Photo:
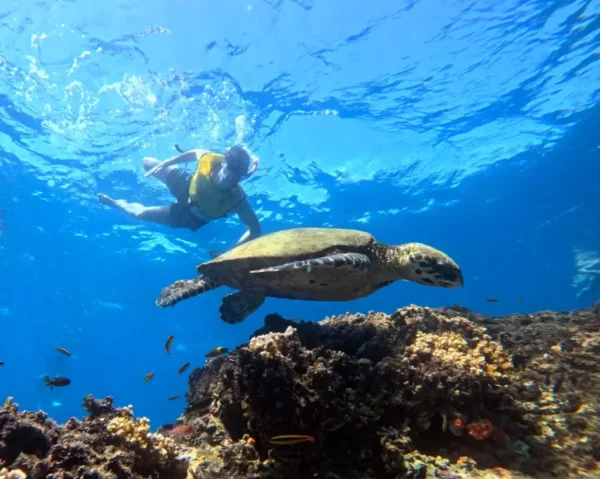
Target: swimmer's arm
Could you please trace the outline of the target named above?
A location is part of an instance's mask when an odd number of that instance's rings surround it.
[[[196,161],[200,159],[204,154],[209,152],[208,150],[200,149],[193,149],[176,156],[168,159],[163,162],[164,166],[172,166],[178,164],[186,163]]]
[[[248,229],[236,243],[233,247],[234,247],[261,236],[261,226],[255,212],[247,198],[246,198],[233,210],[238,216],[241,222],[245,224]]]
[[[167,167],[179,164],[191,162],[199,160],[201,156],[208,152],[208,150],[198,149],[193,149],[195,150],[190,150],[181,154],[163,161],[151,169],[146,172],[144,176],[148,177],[153,175]]]

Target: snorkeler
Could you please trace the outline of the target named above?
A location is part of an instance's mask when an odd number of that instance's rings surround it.
[[[103,194],[98,194],[98,199],[102,204],[119,209],[131,216],[140,220],[169,226],[173,228],[188,228],[193,231],[216,219],[235,213],[248,229],[235,245],[241,244],[261,235],[260,223],[239,181],[254,174],[259,160],[254,161],[250,170],[251,159],[246,149],[236,146],[232,147],[223,155],[202,149],[183,151],[176,145],[181,154],[161,162],[154,158],[143,158],[145,177],[154,176],[167,186],[177,201],[166,206],[145,206],[139,203],[131,203],[124,200],[115,200]],[[174,165],[198,161],[194,175],[179,169]]]

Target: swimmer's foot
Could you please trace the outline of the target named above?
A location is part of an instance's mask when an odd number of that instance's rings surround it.
[[[128,214],[137,218],[141,217],[148,209],[143,205],[138,203],[130,203],[123,199],[115,200],[106,195],[102,194],[97,195],[99,201],[103,204],[110,207],[116,208],[123,211]]]

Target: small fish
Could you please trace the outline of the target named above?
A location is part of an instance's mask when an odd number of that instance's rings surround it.
[[[2,365],[3,367],[5,363],[3,363],[5,362],[0,360],[0,368]]]
[[[448,420],[447,415],[445,412],[441,412],[442,422],[442,431],[445,433],[448,427]]]
[[[180,395],[173,395],[175,396],[171,396],[167,399],[170,401],[176,400],[177,399],[181,397]]]
[[[315,437],[308,435],[296,435],[290,434],[292,435],[283,435],[272,437],[269,441],[274,444],[287,445],[292,445],[304,442],[315,442]]]
[[[153,379],[154,375],[154,371],[151,371],[151,372],[144,376],[143,380],[145,381],[143,382],[147,382]]]
[[[194,403],[187,407],[185,410],[186,413],[194,412],[198,414],[208,413],[210,410],[213,402],[212,397],[204,397],[199,399]]]
[[[54,387],[63,387],[67,386],[71,384],[71,380],[69,378],[65,377],[60,377],[51,378],[47,376],[46,376],[42,379],[45,381],[46,385],[50,387],[50,390],[53,390]]]
[[[492,298],[486,298],[486,301],[489,302],[494,303],[498,303],[499,301],[498,299]]]
[[[188,425],[185,424],[175,425],[174,427],[163,432],[163,434],[170,435],[181,436],[185,436],[193,433],[194,431],[192,427]]]
[[[225,354],[229,351],[228,348],[219,346],[212,350],[208,352],[205,356],[209,358],[212,358],[220,356]]]
[[[524,300],[522,298],[518,298],[517,302],[520,303]]]
[[[339,429],[349,422],[349,420],[345,414],[339,414],[329,418],[321,423],[322,429],[326,431],[335,431]]]
[[[58,346],[57,345],[56,350],[63,354],[67,356],[71,356],[71,353],[63,347]]]
[[[296,448],[284,448],[274,447],[268,450],[267,454],[270,459],[275,461],[292,465],[296,465],[299,458],[299,450]],[[327,477],[333,479],[342,479],[338,477],[340,476],[332,475],[333,473],[328,473]]]
[[[179,374],[181,374],[187,370],[191,363],[187,362],[179,368],[178,373]]]
[[[171,346],[175,336],[174,335],[170,335],[167,340],[165,344],[165,350],[167,354],[171,354]]]

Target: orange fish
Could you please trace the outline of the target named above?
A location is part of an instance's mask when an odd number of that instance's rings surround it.
[[[194,431],[192,427],[188,425],[184,424],[180,424],[164,432],[163,434],[179,436],[185,436],[193,433]]]

